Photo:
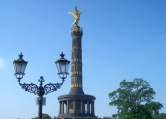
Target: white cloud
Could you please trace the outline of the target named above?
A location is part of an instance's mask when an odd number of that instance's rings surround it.
[[[4,67],[4,61],[1,57],[0,60],[0,72]]]

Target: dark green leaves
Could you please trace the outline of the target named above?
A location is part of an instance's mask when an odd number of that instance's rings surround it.
[[[118,110],[118,114],[117,115],[119,119],[152,119],[154,115],[158,114],[158,112],[161,108],[162,106],[163,105],[158,102],[153,102],[155,91],[151,87],[148,82],[145,81],[141,79],[135,79],[132,81],[128,81],[124,80],[121,82],[120,83],[120,87],[116,90],[109,93],[110,102],[108,103],[112,106],[116,106]]]

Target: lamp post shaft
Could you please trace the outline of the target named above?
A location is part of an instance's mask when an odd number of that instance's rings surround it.
[[[43,96],[39,96],[38,99],[39,97],[38,102],[38,107],[39,105],[38,114],[39,119],[42,119],[42,107],[43,103],[42,105],[43,101]]]
[[[38,89],[38,99],[39,97],[38,102],[38,107],[39,105],[38,113],[39,119],[42,119],[42,112],[43,100],[43,96],[45,93],[43,85],[44,80],[45,81],[42,75],[39,80],[40,85]]]

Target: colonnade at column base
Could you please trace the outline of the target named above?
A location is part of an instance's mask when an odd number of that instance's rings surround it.
[[[95,97],[91,95],[87,95],[81,94],[83,95],[65,95],[61,96],[58,98],[59,102],[59,105],[60,109],[58,118],[66,119],[70,118],[71,119],[75,118],[74,119],[78,118],[81,119],[86,119],[90,118],[91,119],[91,118],[95,119],[96,116],[95,115],[94,105]]]

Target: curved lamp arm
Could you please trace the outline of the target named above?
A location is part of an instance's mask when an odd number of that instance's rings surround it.
[[[33,95],[38,95],[42,93],[42,95],[46,95],[57,90],[57,89],[61,89],[60,88],[63,84],[65,80],[63,78],[61,83],[50,83],[43,85],[45,86],[42,85],[44,81],[43,77],[40,77],[39,83],[40,81],[40,86],[37,85],[33,83],[28,84],[24,83],[21,83],[19,80],[19,86],[20,84],[21,88],[28,92],[35,94]]]
[[[23,89],[28,92],[33,93],[35,95],[39,94],[38,93],[38,86],[36,84],[32,83],[28,84],[19,82],[19,84],[21,87]]]
[[[57,90],[57,89],[61,89],[59,88],[63,85],[64,81],[64,78],[61,83],[49,83],[45,85],[44,84],[44,89],[45,95],[46,95]]]

